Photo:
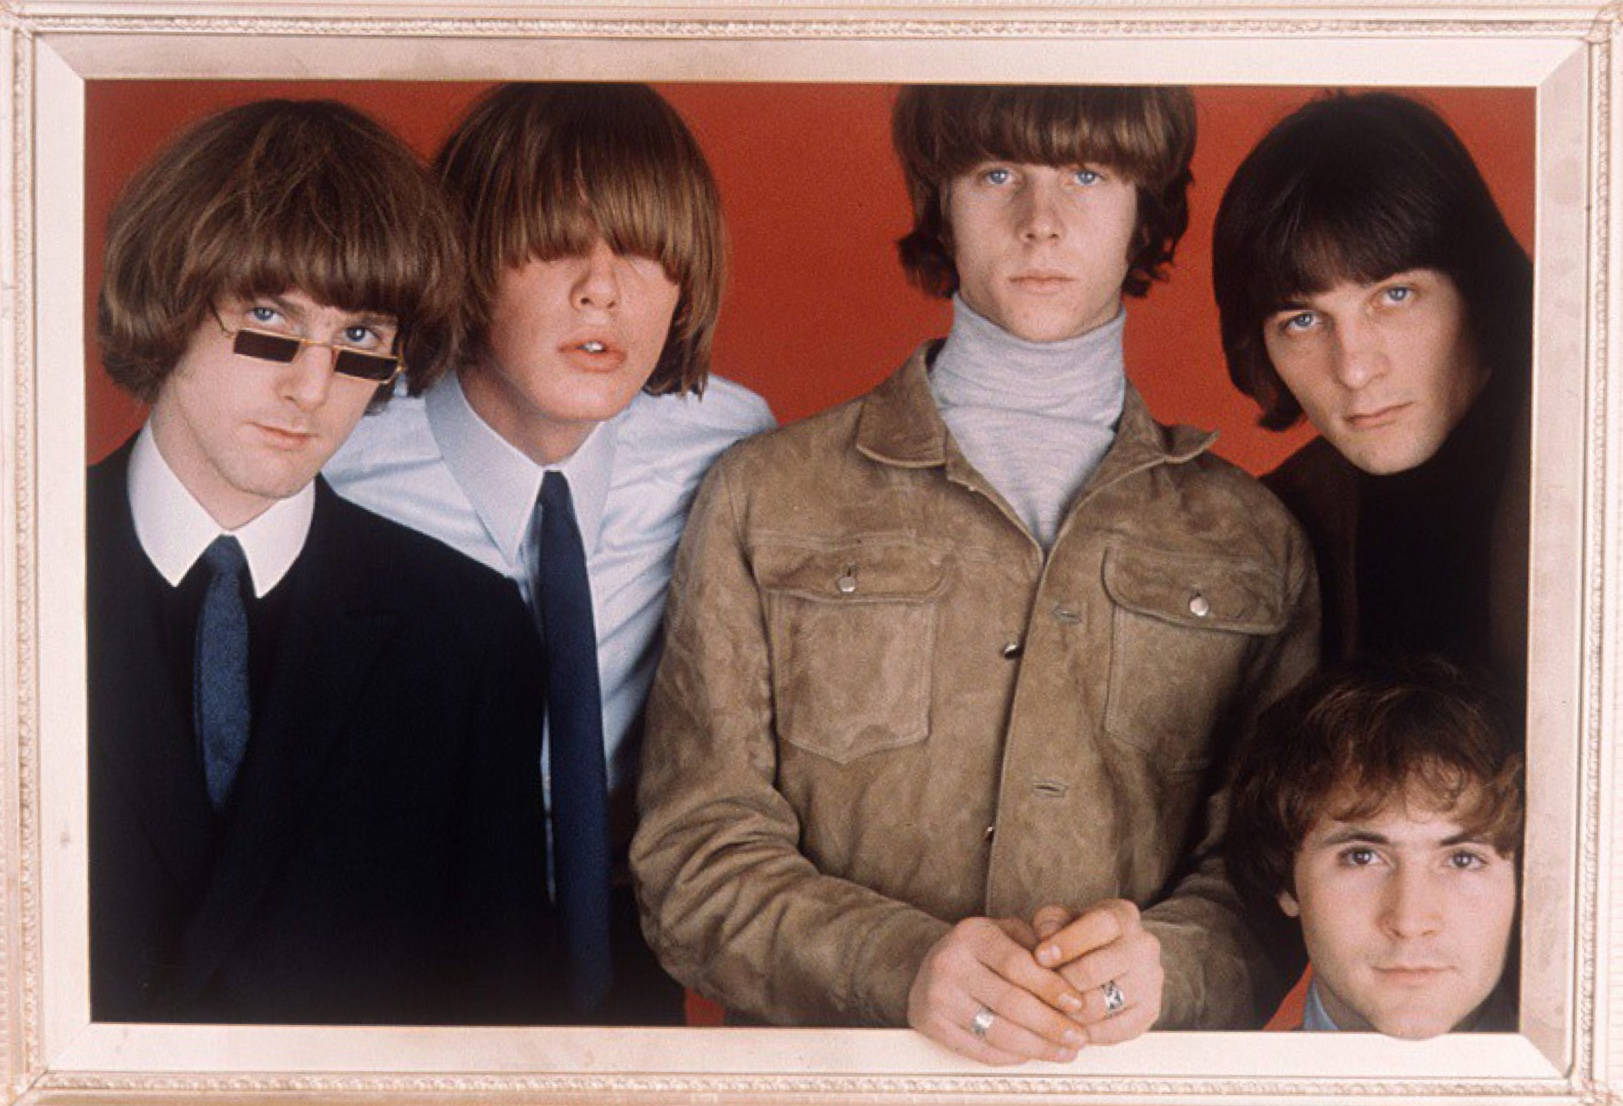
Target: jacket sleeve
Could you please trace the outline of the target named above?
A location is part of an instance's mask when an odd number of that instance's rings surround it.
[[[846,880],[824,875],[798,850],[800,828],[795,811],[775,787],[777,748],[771,694],[771,663],[760,592],[752,573],[726,457],[710,473],[695,502],[677,559],[667,613],[665,650],[650,697],[639,794],[640,824],[630,850],[645,934],[666,970],[683,983],[746,1017],[784,1024],[904,1025],[908,990],[925,952],[951,927],[935,917]]]
[[[1252,655],[1230,719],[1220,724],[1228,733],[1217,735],[1218,745],[1225,750],[1218,788],[1207,802],[1205,829],[1187,872],[1167,899],[1144,911],[1144,926],[1160,940],[1165,980],[1159,1029],[1256,1029],[1264,1023],[1295,979],[1287,973],[1303,967],[1294,933],[1265,931],[1247,913],[1224,871],[1220,848],[1227,818],[1226,751],[1234,748],[1234,736],[1248,731],[1262,711],[1318,666],[1320,619],[1319,587],[1310,550],[1294,520],[1285,520],[1288,531],[1281,573],[1287,599],[1287,618],[1281,631],[1261,641]]]

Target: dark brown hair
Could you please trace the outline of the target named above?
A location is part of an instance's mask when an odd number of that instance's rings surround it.
[[[900,90],[892,115],[892,138],[906,177],[915,222],[910,233],[898,241],[899,256],[911,280],[927,293],[948,297],[959,287],[950,228],[943,201],[946,184],[985,161],[1004,160],[1061,167],[1088,163],[1110,167],[1130,178],[1137,191],[1137,222],[1123,292],[1142,297],[1154,280],[1162,278],[1188,222],[1187,192],[1197,132],[1193,96],[1183,87],[1027,86],[907,86]]]
[[[1447,814],[1507,858],[1518,854],[1523,822],[1522,753],[1504,705],[1455,665],[1435,656],[1400,661],[1348,661],[1311,676],[1263,713],[1252,736],[1238,748],[1232,772],[1225,852],[1230,880],[1253,907],[1271,906],[1281,890],[1294,893],[1293,862],[1305,838],[1322,816],[1350,822],[1372,815],[1393,801],[1410,802]]]
[[[1532,272],[1530,262],[1506,224],[1468,151],[1438,113],[1413,99],[1379,92],[1356,95],[1337,94],[1310,102],[1276,125],[1244,160],[1225,190],[1214,227],[1213,280],[1229,374],[1236,388],[1259,403],[1261,426],[1281,430],[1300,419],[1303,410],[1275,371],[1264,344],[1263,325],[1267,317],[1303,295],[1319,293],[1343,280],[1370,284],[1402,271],[1426,267],[1447,274],[1462,294],[1475,350],[1491,373],[1527,373],[1531,348]]]
[[[127,183],[109,218],[97,333],[108,375],[144,402],[153,401],[195,332],[220,298],[273,295],[296,288],[318,302],[349,311],[388,314],[397,321],[410,391],[419,391],[437,378],[458,354],[463,268],[453,218],[426,169],[399,140],[355,109],[333,101],[264,100],[229,109],[198,123],[165,148]]]
[[[486,354],[491,304],[503,271],[534,259],[547,260],[586,253],[599,235],[615,252],[656,259],[681,290],[668,337],[645,390],[654,394],[702,391],[708,373],[711,343],[725,277],[725,248],[719,194],[699,146],[675,111],[648,86],[637,84],[514,83],[496,87],[475,104],[436,157],[435,168],[466,225],[471,283],[468,307],[473,356]]]

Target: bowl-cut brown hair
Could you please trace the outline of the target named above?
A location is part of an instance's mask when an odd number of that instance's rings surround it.
[[[190,340],[221,298],[279,294],[294,288],[321,303],[349,311],[388,314],[396,320],[409,391],[416,393],[432,383],[459,354],[464,269],[454,218],[428,171],[402,142],[360,112],[339,102],[278,100],[250,102],[209,117],[178,136],[127,183],[109,216],[97,335],[106,369],[115,382],[145,402],[153,402]]]
[[[1321,816],[1350,822],[1374,815],[1392,801],[1446,814],[1507,858],[1519,854],[1523,825],[1523,759],[1521,738],[1506,704],[1489,692],[1484,682],[1438,656],[1414,658],[1344,662],[1309,677],[1265,712],[1233,761],[1225,855],[1231,882],[1254,909],[1271,909],[1279,891],[1295,892],[1293,874],[1296,854]]]
[[[897,96],[892,117],[892,139],[906,178],[914,220],[911,232],[897,242],[901,261],[911,280],[929,295],[951,296],[959,287],[945,197],[947,183],[984,162],[1000,160],[1057,167],[1096,163],[1124,174],[1136,186],[1137,218],[1122,292],[1142,297],[1155,279],[1162,279],[1188,223],[1187,189],[1192,180],[1190,165],[1197,136],[1193,96],[1184,87],[1050,86],[904,86]]]
[[[725,244],[719,193],[699,146],[675,110],[647,85],[603,83],[513,83],[496,87],[476,102],[437,155],[435,169],[465,224],[470,277],[467,308],[472,357],[487,355],[491,306],[503,272],[526,263],[586,254],[599,236],[614,252],[656,259],[680,291],[661,356],[644,390],[652,394],[702,392],[709,371],[711,346],[725,277]]]

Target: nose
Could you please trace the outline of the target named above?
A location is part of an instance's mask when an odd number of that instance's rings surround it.
[[[1046,174],[1036,174],[1027,186],[1022,191],[1017,213],[1020,235],[1023,241],[1032,242],[1060,238],[1063,226],[1059,211],[1059,185]]]
[[[320,407],[328,396],[334,375],[333,368],[338,352],[325,346],[312,344],[301,348],[297,356],[283,367],[280,378],[282,395],[304,410],[313,410]]]
[[[1398,937],[1419,937],[1434,933],[1441,927],[1442,889],[1433,884],[1430,874],[1414,865],[1402,866],[1388,879],[1383,902],[1382,925],[1391,934]]]
[[[594,309],[609,310],[617,306],[620,296],[617,267],[619,258],[601,237],[594,244],[583,260],[583,264],[571,288],[571,304],[578,310]]]
[[[1382,374],[1385,368],[1385,355],[1376,328],[1358,317],[1354,316],[1344,320],[1337,326],[1334,354],[1334,371],[1337,379],[1344,387],[1354,390],[1363,387]]]

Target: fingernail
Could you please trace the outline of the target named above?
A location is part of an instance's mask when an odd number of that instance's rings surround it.
[[[1061,1009],[1067,1013],[1074,1013],[1080,1011],[1084,1004],[1080,996],[1070,992],[1061,993],[1058,1003]]]
[[[1082,1047],[1086,1042],[1086,1036],[1080,1029],[1072,1028],[1066,1030],[1063,1035],[1063,1039],[1071,1046],[1078,1049]]]
[[[1050,966],[1059,960],[1059,951],[1056,946],[1050,945],[1043,945],[1037,951],[1035,955],[1038,962],[1044,966]]]

